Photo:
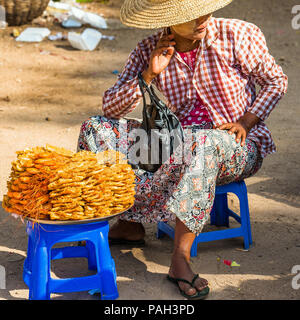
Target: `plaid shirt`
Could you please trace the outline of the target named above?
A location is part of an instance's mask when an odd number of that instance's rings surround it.
[[[167,99],[169,108],[177,115],[180,120],[188,116],[196,101],[198,93],[206,107],[215,127],[230,122],[236,122],[248,111],[259,117],[261,121],[251,129],[247,137],[254,141],[257,145],[262,157],[274,152],[276,149],[269,130],[263,121],[267,118],[279,100],[287,90],[287,76],[283,73],[282,68],[275,63],[275,59],[269,54],[264,36],[258,27],[250,23],[234,19],[211,18],[208,25],[206,37],[200,45],[197,53],[196,64],[194,72],[184,61],[176,50],[167,68],[158,75],[153,81],[156,86]],[[131,112],[138,104],[142,97],[137,78],[137,74],[147,68],[150,58],[150,54],[154,50],[159,39],[162,34],[162,29],[153,35],[139,42],[137,46],[130,54],[124,69],[115,85],[105,92],[103,98],[103,112],[106,117],[120,118]],[[260,91],[256,93],[255,84],[260,85]]]

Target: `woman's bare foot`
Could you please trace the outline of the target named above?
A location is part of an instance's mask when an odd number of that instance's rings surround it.
[[[110,227],[109,233],[108,235],[109,239],[121,239],[133,241],[137,241],[143,239],[145,236],[145,230],[142,224],[140,223],[135,222],[131,222],[119,219],[112,227]]]
[[[190,282],[192,281],[195,276],[190,267],[189,263],[186,258],[184,254],[174,252],[172,259],[171,265],[169,271],[169,276],[173,278],[179,278],[184,279]],[[178,282],[179,287],[188,295],[193,295],[202,290],[206,287],[208,286],[208,281],[205,279],[199,277],[194,283],[194,288],[192,287],[188,284],[184,282]]]

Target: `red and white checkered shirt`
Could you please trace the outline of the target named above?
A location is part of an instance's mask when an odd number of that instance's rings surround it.
[[[168,106],[181,120],[189,115],[197,99],[197,92],[205,105],[215,126],[230,122],[236,122],[248,111],[258,116],[262,120],[249,131],[248,138],[256,142],[262,158],[276,150],[269,130],[263,121],[267,118],[279,100],[287,90],[287,77],[283,72],[281,67],[275,63],[275,59],[269,54],[264,36],[258,27],[250,23],[234,19],[211,18],[208,24],[206,37],[199,47],[195,69],[193,70],[184,62],[179,53],[175,51],[167,68],[152,81],[168,100]],[[151,52],[155,49],[157,43],[162,33],[162,29],[153,35],[139,42],[137,46],[130,54],[124,69],[115,85],[105,92],[103,98],[103,112],[106,117],[115,118],[123,117],[132,111],[138,104],[142,97],[138,82],[137,73],[145,70],[148,66]],[[256,93],[255,84],[260,85],[260,91]]]

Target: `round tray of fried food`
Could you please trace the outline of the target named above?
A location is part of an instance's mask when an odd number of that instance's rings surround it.
[[[66,224],[79,223],[106,220],[123,213],[134,205],[135,196],[135,175],[124,154],[114,150],[107,150],[96,154],[90,151],[81,151],[74,153],[68,150],[47,145],[45,148],[38,147],[19,152],[17,161],[13,162],[10,179],[7,183],[8,191],[4,196],[2,206],[8,212],[19,215],[32,221],[43,223],[55,223]]]

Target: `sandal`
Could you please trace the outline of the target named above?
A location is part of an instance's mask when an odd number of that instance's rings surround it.
[[[187,281],[189,280],[178,278],[173,278],[168,275],[167,274],[167,279],[178,286],[181,295],[190,300],[199,300],[204,299],[208,296],[209,292],[209,288],[208,286],[201,290],[196,292],[194,295],[189,295],[184,292],[185,291],[181,289],[178,282],[183,282],[188,284],[192,287],[196,289],[194,285],[195,282],[198,277],[199,279],[199,274],[195,275],[191,282]]]

